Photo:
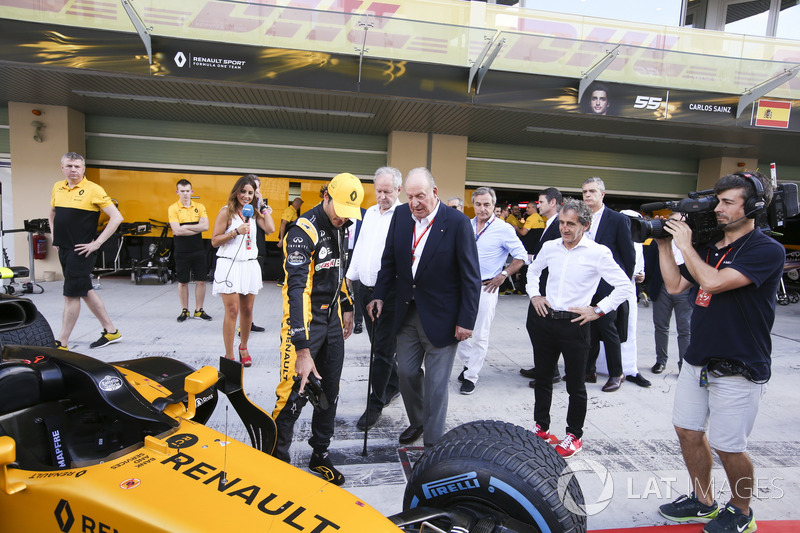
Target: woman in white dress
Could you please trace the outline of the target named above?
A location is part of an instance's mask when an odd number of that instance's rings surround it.
[[[268,234],[274,231],[275,227],[270,208],[263,202],[254,175],[247,175],[238,179],[229,196],[227,204],[221,208],[214,224],[212,239],[212,245],[217,248],[217,260],[212,291],[214,295],[221,294],[225,310],[223,325],[223,338],[225,346],[225,357],[234,360],[233,345],[237,319],[239,319],[241,340],[238,350],[239,361],[246,367],[251,366],[252,361],[247,349],[252,319],[252,311],[255,296],[262,287],[262,276],[257,257],[258,250],[255,240],[257,223]],[[247,204],[253,207],[253,215],[247,218],[243,213],[243,209]]]

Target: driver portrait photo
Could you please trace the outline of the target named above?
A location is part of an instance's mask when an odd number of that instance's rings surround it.
[[[580,103],[580,112],[585,113],[599,115],[608,115],[612,109],[613,101],[608,86],[599,82],[593,82],[584,93]]]

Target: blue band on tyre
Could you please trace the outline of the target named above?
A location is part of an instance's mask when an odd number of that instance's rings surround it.
[[[531,502],[527,499],[516,489],[504,482],[492,476],[489,483],[490,490],[494,488],[502,491],[519,503],[530,515],[534,520],[541,533],[551,533],[551,530],[544,518]]]

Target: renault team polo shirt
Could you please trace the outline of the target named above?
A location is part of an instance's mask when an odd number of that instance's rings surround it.
[[[201,218],[207,218],[207,211],[203,204],[192,201],[188,207],[184,206],[179,199],[175,204],[170,205],[168,211],[168,219],[170,223],[175,222],[182,226],[197,224]],[[174,236],[174,248],[176,253],[185,253],[199,251],[204,249],[202,234],[199,233],[187,236]]]
[[[291,206],[287,206],[289,207],[285,208],[282,214],[281,219],[286,221],[290,223],[296,221],[298,218],[298,214],[296,209]]]
[[[67,180],[56,182],[52,191],[51,206],[55,208],[53,245],[67,249],[73,249],[75,245],[88,243],[95,239],[101,210],[114,204],[102,187],[90,181],[84,177],[76,186],[70,187]]]

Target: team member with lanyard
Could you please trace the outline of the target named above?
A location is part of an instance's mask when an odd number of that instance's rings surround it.
[[[709,533],[750,533],[757,529],[750,503],[754,486],[754,468],[746,452],[748,437],[753,428],[760,401],[771,374],[771,330],[775,317],[776,295],[785,263],[785,249],[755,226],[755,218],[766,209],[772,197],[772,184],[763,174],[743,172],[722,177],[713,189],[720,203],[714,208],[722,234],[705,244],[692,245],[692,229],[682,220],[668,220],[664,227],[673,239],[657,239],[660,265],[665,285],[670,294],[679,294],[691,288],[690,297],[694,303],[691,319],[691,337],[678,378],[673,409],[673,420],[694,492],[661,506],[659,512],[671,520],[708,522],[702,531]],[[721,510],[714,500],[711,473],[713,464],[712,447],[720,458],[731,488],[731,499]],[[671,240],[683,255],[684,264],[678,267],[673,256]]]
[[[400,388],[410,425],[398,438],[400,444],[410,444],[424,434],[424,444],[431,447],[444,433],[448,402],[448,384],[458,344],[470,337],[476,320],[480,290],[480,278],[477,249],[470,221],[464,214],[441,203],[434,178],[428,169],[420,167],[409,171],[404,186],[409,202],[396,208],[388,233],[372,300],[366,310],[379,317],[391,287],[396,289],[394,327],[397,337],[397,357]]]
[[[500,285],[511,275],[518,271],[527,260],[527,251],[511,226],[496,217],[493,213],[496,201],[495,191],[487,187],[480,187],[473,192],[472,201],[476,216],[471,221],[477,247],[482,284],[476,321],[471,337],[458,344],[457,354],[465,367],[459,376],[461,394],[472,394],[488,351],[489,335],[497,304]],[[504,269],[505,262],[510,253],[513,259],[508,268]]]

